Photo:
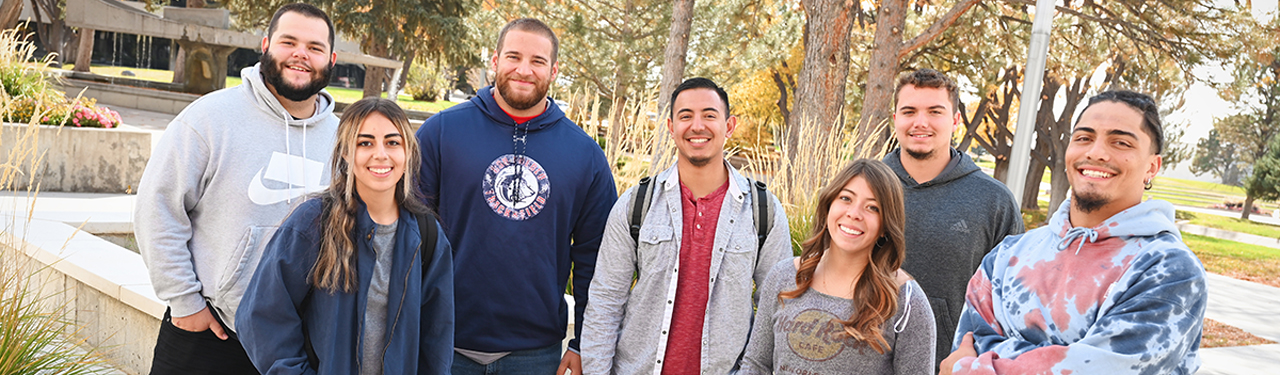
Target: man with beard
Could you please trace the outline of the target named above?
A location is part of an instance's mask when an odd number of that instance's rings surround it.
[[[333,115],[334,101],[325,91],[336,56],[332,51],[334,36],[333,25],[325,13],[310,4],[291,4],[280,8],[272,18],[259,64],[242,70],[243,84],[210,93],[191,104],[170,123],[156,147],[139,184],[134,231],[157,296],[168,305],[155,348],[152,374],[257,373],[235,335],[234,315],[267,242],[294,203],[308,193],[322,190],[330,180],[325,171],[332,152],[338,119]]]
[[[564,294],[572,271],[575,322],[581,322],[605,221],[617,195],[607,160],[597,142],[569,119],[546,94],[557,73],[558,40],[551,29],[536,19],[517,19],[503,27],[490,67],[496,72],[496,85],[483,88],[468,102],[444,110],[427,120],[417,132],[422,150],[421,185],[429,205],[439,214],[446,235],[454,246],[456,317],[454,374],[546,374],[571,368],[573,374],[581,374],[577,340],[582,324],[575,324],[575,336],[562,356],[561,344],[567,327],[568,309]]]
[[[964,305],[965,283],[980,264],[983,256],[1007,235],[1022,233],[1024,228],[1020,213],[1009,190],[1001,183],[982,172],[969,156],[951,147],[952,135],[960,123],[958,87],[950,78],[935,70],[922,69],[902,75],[895,96],[894,131],[900,147],[884,157],[883,161],[893,169],[903,184],[905,196],[907,252],[902,269],[915,276],[930,301],[936,323],[938,359],[950,351],[955,324]]]
[[[1007,238],[987,256],[968,284],[967,302],[956,332],[955,351],[942,362],[942,374],[1193,374],[1200,366],[1198,354],[1207,299],[1205,272],[1197,257],[1186,247],[1174,222],[1174,207],[1166,201],[1141,199],[1160,168],[1164,138],[1157,104],[1148,95],[1127,91],[1106,91],[1092,98],[1078,118],[1064,155],[1073,197],[1063,202],[1046,226]]]
[[[729,373],[738,363],[746,347],[757,300],[755,286],[762,285],[770,269],[781,260],[792,255],[786,214],[778,199],[742,175],[724,159],[724,144],[736,128],[737,118],[731,115],[727,92],[712,81],[701,77],[686,80],[672,92],[667,128],[677,151],[677,162],[652,180],[627,190],[612,209],[600,252],[597,273],[591,284],[591,301],[585,314],[583,344],[584,370],[591,374],[668,374]],[[757,237],[763,227],[765,238]],[[758,209],[766,204],[771,210]]]

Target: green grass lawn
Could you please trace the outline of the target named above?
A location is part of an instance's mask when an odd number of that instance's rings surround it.
[[[1183,233],[1183,241],[1200,259],[1207,271],[1240,279],[1257,282],[1274,286],[1280,286],[1280,249],[1272,248]]]
[[[111,76],[125,77],[124,71],[130,71],[134,76],[128,78],[160,82],[171,82],[173,78],[173,72],[166,70],[142,69],[126,67],[104,66],[91,66],[91,72],[95,74]],[[411,96],[401,94],[396,102],[404,109],[428,112],[438,112],[457,103],[444,101],[430,102],[414,101]],[[362,98],[362,89],[334,87],[325,88],[334,98],[339,103],[353,103]],[[240,77],[227,77],[226,86],[231,87],[243,83]],[[70,69],[74,65],[69,64],[65,69]]]

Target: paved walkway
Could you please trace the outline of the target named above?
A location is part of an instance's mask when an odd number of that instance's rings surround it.
[[[1256,235],[1225,230],[1184,223],[1185,224],[1178,224],[1178,228],[1183,232],[1198,235],[1211,237],[1249,244],[1280,249],[1280,238],[1272,238]]]

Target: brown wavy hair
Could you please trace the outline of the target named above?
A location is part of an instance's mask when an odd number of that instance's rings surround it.
[[[417,215],[429,215],[432,211],[424,204],[418,189],[418,175],[421,163],[421,152],[404,111],[393,100],[371,97],[357,101],[345,109],[338,125],[335,146],[330,162],[331,185],[318,195],[322,201],[321,233],[322,237],[319,252],[309,278],[313,286],[330,291],[353,292],[356,286],[355,264],[357,256],[354,238],[354,226],[358,212],[358,195],[355,190],[355,180],[349,161],[354,159],[359,130],[365,121],[375,113],[387,117],[400,133],[405,154],[404,173],[395,190],[395,199],[398,205]]]
[[[887,341],[883,336],[882,325],[896,313],[898,302],[898,287],[894,274],[902,265],[905,255],[905,243],[904,234],[905,220],[903,191],[901,184],[892,170],[882,162],[874,159],[860,159],[852,162],[837,174],[819,193],[813,220],[813,227],[807,240],[802,243],[802,251],[796,277],[797,290],[778,293],[779,301],[797,298],[809,290],[817,265],[831,244],[827,218],[832,204],[846,184],[856,177],[863,177],[867,182],[880,206],[881,226],[881,238],[874,246],[870,262],[857,281],[853,300],[854,314],[847,320],[839,322],[844,328],[846,334],[882,354],[889,350]]]

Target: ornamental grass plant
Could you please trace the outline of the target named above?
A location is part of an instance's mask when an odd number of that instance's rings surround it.
[[[71,299],[64,286],[55,280],[51,268],[34,260],[23,252],[25,235],[17,223],[30,222],[32,207],[17,207],[16,202],[0,206],[5,231],[0,233],[0,374],[92,374],[104,372],[102,348],[88,345],[82,334],[83,327],[75,324]],[[36,147],[39,135],[39,119],[54,116],[51,102],[38,99],[29,108],[14,98],[38,98],[50,92],[50,79],[44,69],[50,59],[29,63],[34,47],[9,31],[0,32],[0,112],[0,118],[12,118],[17,110],[25,110],[25,120],[17,126],[0,128],[0,142],[14,142],[12,150],[6,155],[0,155],[0,189],[11,191],[16,181],[27,178],[29,189],[25,193],[27,202],[34,202],[39,190],[39,183],[33,175],[23,175],[22,169],[31,170],[40,163],[41,156]]]
[[[814,210],[813,203],[818,190],[828,182],[827,178],[834,175],[850,161],[859,158],[881,158],[887,153],[889,145],[874,150],[862,146],[865,140],[855,139],[858,127],[870,125],[862,124],[851,127],[835,124],[832,131],[805,130],[795,151],[787,149],[781,140],[758,142],[742,142],[758,152],[745,152],[736,146],[726,150],[726,157],[747,161],[741,171],[750,177],[766,182],[769,190],[780,200],[786,211],[794,250],[799,254],[799,244],[807,237],[812,226]],[[641,178],[659,173],[674,163],[676,153],[665,124],[667,112],[657,108],[656,93],[646,100],[631,100],[625,105],[619,126],[608,125],[609,112],[602,110],[603,98],[580,91],[563,98],[567,103],[566,115],[600,143],[610,161],[614,179],[619,194],[636,185]],[[617,138],[622,140],[620,147],[608,147],[607,140],[615,138],[612,132],[623,132]],[[888,121],[876,125],[875,135],[885,131]],[[773,127],[772,134],[781,134],[780,129]],[[854,150],[864,150],[861,154]]]

